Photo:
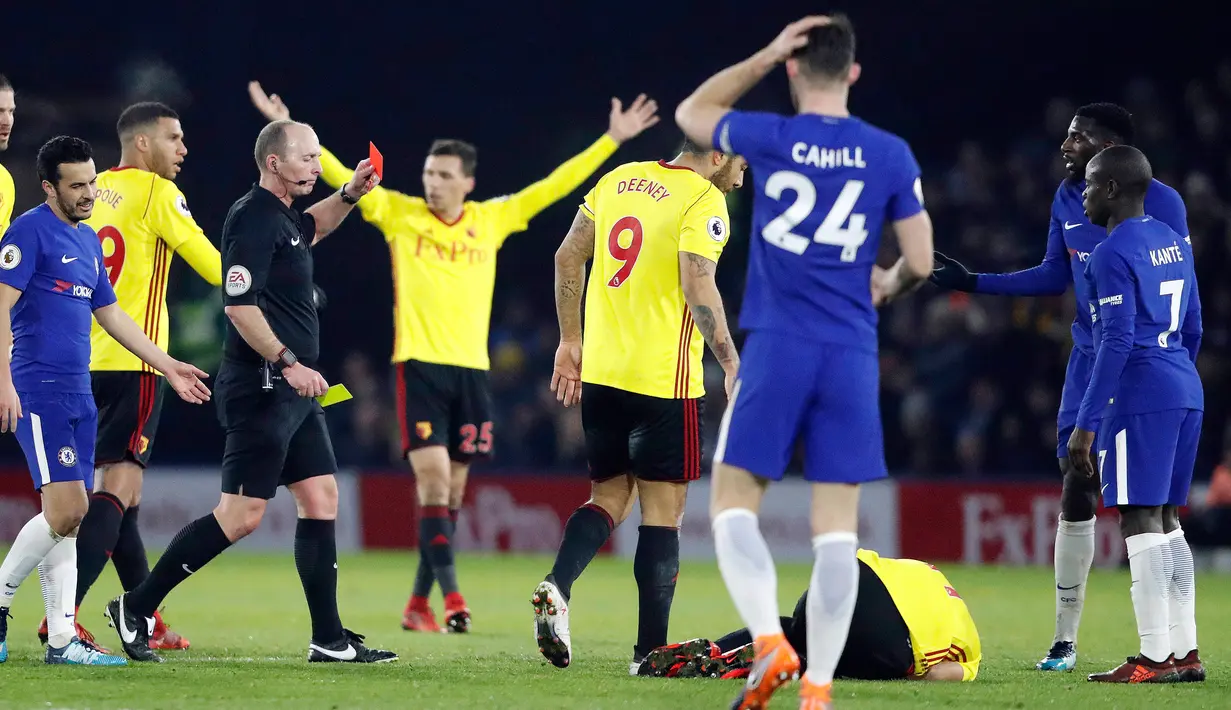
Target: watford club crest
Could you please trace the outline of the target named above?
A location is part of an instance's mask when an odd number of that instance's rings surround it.
[[[141,436],[139,441],[138,448],[138,455],[143,455],[147,452],[149,444],[149,439],[145,436]]]
[[[425,440],[429,439],[433,432],[431,422],[426,421],[416,422],[416,432],[420,439]]]

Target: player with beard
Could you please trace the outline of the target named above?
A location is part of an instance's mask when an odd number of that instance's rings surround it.
[[[129,106],[119,117],[116,128],[122,148],[119,165],[99,175],[94,213],[86,223],[95,229],[102,244],[105,268],[121,308],[142,326],[147,336],[166,350],[170,329],[166,297],[172,258],[177,253],[210,285],[221,286],[221,256],[195,221],[175,180],[188,153],[178,113],[162,103],[144,102]],[[144,471],[149,462],[163,404],[163,378],[121,346],[96,324],[91,334],[92,385],[99,414],[96,484],[79,536],[77,608],[110,559],[125,590],[132,590],[149,575],[149,564],[138,523]],[[160,613],[155,612],[154,649],[187,649],[189,641],[167,627]],[[77,634],[85,641],[93,637],[79,625]],[[45,641],[47,631],[45,619],[38,636]]]
[[[96,174],[89,143],[62,135],[47,142],[38,152],[37,167],[47,201],[16,219],[0,242],[0,432],[13,431],[26,456],[35,488],[40,491],[43,511],[24,525],[0,567],[0,662],[7,658],[7,616],[15,591],[37,565],[50,629],[45,661],[50,664],[91,665],[125,665],[124,659],[99,652],[76,636],[73,598],[77,585],[77,530],[87,510],[87,491],[93,487],[97,411],[92,393],[89,370],[91,322],[95,319],[112,337],[155,370],[162,373],[181,398],[197,404],[208,400],[211,394],[200,379],[208,375],[189,364],[176,361],[159,348],[118,305],[103,264],[103,255],[96,233],[84,220],[90,218],[96,198]]]

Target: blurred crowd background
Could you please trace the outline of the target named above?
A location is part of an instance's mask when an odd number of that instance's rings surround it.
[[[670,157],[680,137],[670,119],[675,104],[710,73],[754,51],[812,4],[785,2],[753,18],[734,0],[707,4],[711,35],[688,8],[655,8],[651,17],[578,7],[571,21],[583,36],[561,41],[546,4],[480,13],[457,25],[460,7],[399,9],[288,19],[265,7],[206,15],[187,6],[169,10],[178,31],[96,53],[83,81],[65,82],[74,61],[19,35],[6,48],[3,71],[18,88],[18,111],[13,143],[0,159],[16,177],[19,213],[42,200],[32,168],[38,144],[68,131],[94,142],[101,170],[119,160],[113,124],[125,104],[144,99],[163,100],[182,112],[189,155],[179,181],[198,220],[215,243],[227,208],[255,178],[250,145],[262,123],[246,100],[245,83],[254,78],[285,98],[295,118],[315,124],[323,143],[347,162],[357,162],[373,139],[387,156],[386,186],[419,195],[419,160],[434,137],[461,137],[479,144],[478,199],[516,191],[587,145],[605,129],[608,97],[647,91],[663,105],[663,124],[621,149],[612,162]],[[1177,11],[1153,22],[1149,39],[1177,48],[1173,55],[1129,51],[1122,39],[1137,31],[1130,18],[1102,17],[1096,30],[1061,22],[1089,3],[946,3],[943,10],[872,1],[852,9],[866,74],[851,96],[854,112],[909,139],[920,160],[938,247],[978,271],[1007,271],[1035,266],[1044,254],[1052,193],[1064,175],[1058,151],[1076,106],[1093,101],[1120,101],[1135,113],[1139,142],[1161,179],[1185,197],[1200,281],[1206,330],[1200,368],[1208,394],[1199,479],[1221,462],[1226,437],[1231,285],[1223,276],[1231,259],[1231,144],[1231,62]],[[1070,342],[1074,297],[1010,298],[945,294],[927,286],[882,313],[882,406],[890,469],[900,475],[966,477],[1055,476],[1056,409]],[[546,211],[502,250],[491,334],[492,380],[497,406],[497,457],[484,467],[583,472],[580,412],[559,407],[547,389],[557,334],[550,290],[551,257],[577,206],[581,190]],[[400,468],[389,355],[392,329],[388,255],[378,233],[356,215],[317,252],[318,280],[331,298],[323,317],[326,376],[347,385],[356,399],[329,412],[339,463],[351,467]],[[172,282],[173,352],[209,369],[217,366],[222,328],[220,298],[177,261]],[[159,434],[154,463],[216,463],[222,437],[209,409],[193,408],[169,398]],[[746,259],[751,196],[745,191],[731,195],[734,235],[719,267],[719,283],[737,325]],[[748,107],[787,111],[785,80],[774,76],[748,96]],[[708,357],[707,453],[723,409],[721,373]],[[0,461],[21,465],[17,446],[4,436]],[[353,60],[314,50],[359,47],[364,57]],[[99,20],[121,33],[129,22],[118,16]],[[621,42],[594,42],[599,32]]]

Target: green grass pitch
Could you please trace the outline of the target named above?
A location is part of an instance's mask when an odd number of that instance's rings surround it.
[[[369,644],[398,651],[399,663],[367,667],[306,664],[309,622],[290,552],[278,555],[231,552],[192,577],[167,600],[166,619],[194,643],[189,651],[164,653],[167,663],[113,668],[45,667],[34,629],[43,615],[36,577],[20,589],[9,629],[10,661],[0,666],[0,709],[237,708],[533,708],[725,708],[738,688],[732,681],[633,679],[626,674],[636,627],[636,597],[630,560],[598,559],[575,586],[572,615],[575,661],[567,671],[553,668],[536,653],[528,597],[551,563],[546,558],[461,556],[458,574],[475,619],[470,635],[424,635],[400,631],[399,620],[416,560],[412,554],[369,553],[340,559],[340,604],[345,625],[367,636]],[[1124,571],[1097,571],[1092,575],[1081,637],[1078,671],[1048,675],[1032,670],[1052,634],[1053,600],[1051,570],[947,567],[942,568],[969,603],[981,633],[985,657],[978,680],[969,684],[838,682],[834,698],[839,708],[1158,708],[1162,704],[1183,708],[1231,708],[1231,640],[1224,631],[1231,626],[1231,577],[1200,575],[1198,600],[1202,650],[1211,678],[1205,684],[1111,687],[1086,683],[1086,673],[1105,670],[1136,651],[1136,636]],[[719,636],[740,624],[713,563],[685,563],[673,608],[671,640]],[[82,621],[108,646],[119,645],[100,612],[119,587],[109,568],[82,608]],[[789,610],[809,577],[806,566],[784,564],[779,571],[782,609]],[[794,684],[779,692],[773,708],[796,707]]]

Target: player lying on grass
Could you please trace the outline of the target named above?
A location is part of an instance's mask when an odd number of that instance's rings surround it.
[[[849,633],[835,672],[835,678],[870,680],[907,679],[941,681],[974,681],[981,662],[981,643],[967,606],[943,574],[931,565],[916,560],[883,558],[871,550],[861,549],[857,553],[859,572],[858,593]],[[641,665],[638,675],[660,677],[699,677],[746,678],[755,658],[749,630],[741,629],[712,642],[703,638],[653,649]],[[807,589],[797,603],[793,616],[780,619],[787,640],[799,654],[802,672],[807,663]]]

